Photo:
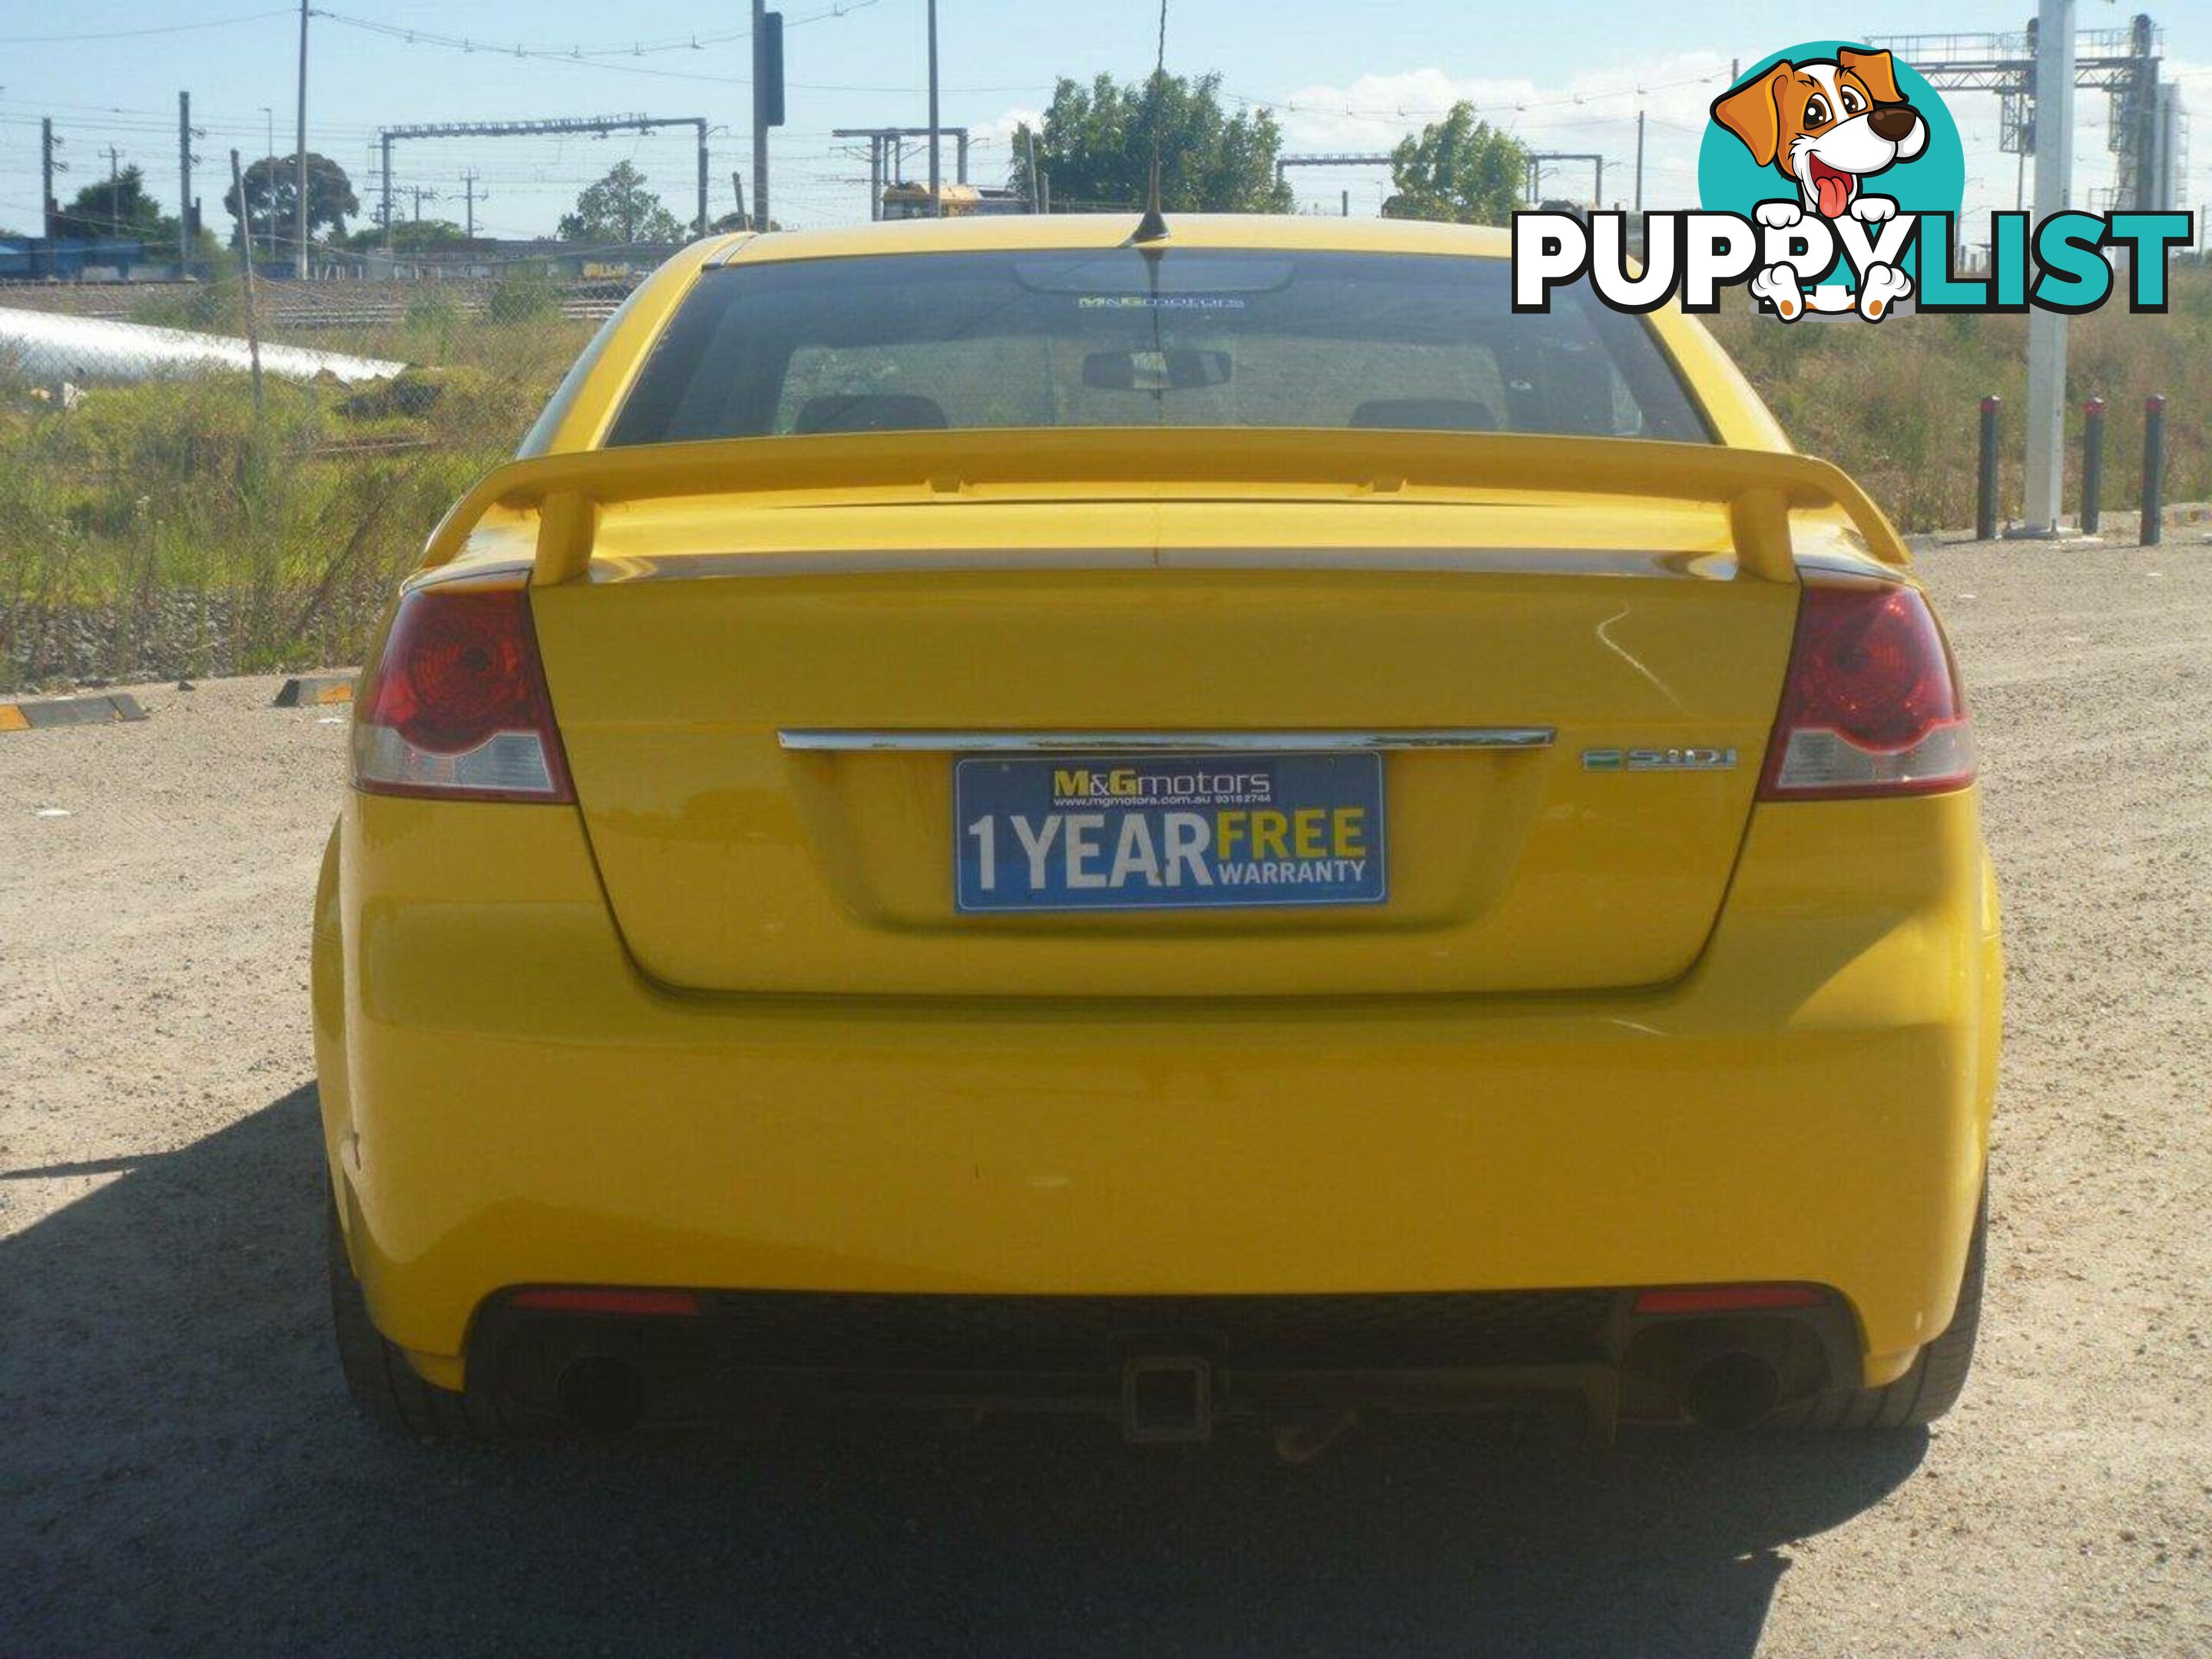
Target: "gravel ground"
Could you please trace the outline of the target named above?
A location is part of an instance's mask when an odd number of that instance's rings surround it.
[[[340,769],[343,727],[314,711],[271,711],[269,679],[140,690],[155,718],[137,726],[0,735],[0,1651],[12,1653],[793,1652],[1787,1655],[2181,1655],[2212,1652],[2212,1241],[2208,1000],[2211,983],[2212,559],[2194,529],[2161,550],[1942,546],[1926,557],[1977,696],[2012,963],[2010,1027],[1995,1164],[1993,1263],[1982,1358],[1962,1407],[1929,1435],[1766,1442],[1635,1436],[1608,1449],[1496,1424],[1379,1426],[1296,1468],[1238,1439],[1194,1452],[1124,1449],[1108,1428],[1010,1422],[944,1437],[867,1423],[746,1448],[712,1442],[490,1454],[390,1443],[350,1417],[325,1346],[306,989],[307,899]]]
[[[35,696],[131,680],[235,675],[246,670],[312,665],[322,652],[357,651],[372,633],[389,598],[390,579],[364,571],[323,595],[304,588],[256,595],[183,589],[132,595],[123,600],[48,608],[0,605],[0,696]],[[310,610],[317,619],[312,629],[302,633],[294,620]]]

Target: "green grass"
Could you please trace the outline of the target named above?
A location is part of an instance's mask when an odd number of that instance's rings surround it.
[[[21,379],[0,375],[0,690],[86,675],[242,672],[356,660],[385,600],[443,510],[474,478],[507,457],[591,331],[538,311],[513,323],[465,321],[443,305],[422,305],[395,330],[296,337],[294,343],[439,365],[382,394],[268,380],[264,416],[258,422],[242,376],[194,375],[88,391],[76,408],[63,411]],[[148,321],[227,330],[234,325],[234,295],[219,290]]]
[[[357,661],[392,588],[445,507],[471,481],[508,455],[591,331],[557,316],[548,292],[520,284],[483,320],[467,319],[433,289],[392,330],[296,337],[293,343],[438,366],[384,396],[270,381],[265,416],[257,423],[243,378],[210,375],[94,390],[65,412],[0,368],[0,691],[90,675],[118,678],[267,670]],[[2025,325],[2022,318],[1901,317],[1873,327],[1848,319],[1796,323],[1732,313],[1714,325],[1801,448],[1844,465],[1906,530],[1960,528],[1972,523],[1978,399],[1993,391],[2007,401],[2003,510],[2018,512]],[[2094,393],[2109,400],[2106,505],[2131,507],[2140,476],[2141,399],[2154,391],[2169,396],[2169,501],[2211,497],[2212,271],[2178,270],[2172,312],[2144,317],[2112,307],[2072,323],[2070,405]],[[144,307],[140,320],[232,332],[242,321],[236,285]]]

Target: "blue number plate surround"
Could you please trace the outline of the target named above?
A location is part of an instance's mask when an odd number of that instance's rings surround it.
[[[1173,756],[1142,753],[961,758],[955,762],[955,900],[959,913],[1378,905],[1388,898],[1382,760],[1376,752]]]

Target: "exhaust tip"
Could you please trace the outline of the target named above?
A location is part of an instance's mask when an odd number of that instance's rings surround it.
[[[1683,1390],[1683,1406],[1688,1416],[1699,1425],[1717,1430],[1741,1430],[1765,1419],[1779,1401],[1780,1382],[1774,1365],[1768,1359],[1747,1352],[1734,1350],[1711,1356],[1692,1370]]]
[[[634,1427],[643,1416],[649,1395],[646,1378],[635,1366],[611,1356],[590,1354],[573,1359],[562,1368],[556,1382],[556,1399],[563,1419],[574,1428],[594,1436],[617,1436]]]

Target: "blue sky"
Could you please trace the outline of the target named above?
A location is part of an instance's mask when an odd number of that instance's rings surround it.
[[[1690,205],[1703,112],[1737,57],[1747,62],[1792,42],[1749,7],[1582,0],[1492,7],[1439,0],[1170,0],[1168,58],[1177,72],[1219,71],[1230,94],[1275,109],[1292,149],[1381,150],[1461,96],[1540,149],[1605,154],[1608,200],[1627,196],[1637,107],[1646,109],[1646,206]],[[345,166],[368,205],[380,125],[634,112],[704,118],[728,130],[712,137],[713,211],[730,210],[732,169],[749,167],[746,0],[675,0],[629,8],[555,0],[328,0],[342,17],[472,40],[482,51],[391,38],[323,15],[312,24],[309,143]],[[262,154],[270,122],[289,152],[297,17],[269,0],[88,0],[67,7],[0,0],[0,226],[28,228],[38,212],[39,117],[52,116],[66,144],[61,198],[106,171],[111,145],[167,200],[177,192],[176,96],[192,92],[203,204],[216,220],[228,148]],[[798,225],[851,222],[866,216],[866,159],[829,137],[832,126],[924,122],[924,0],[787,0],[789,123],[773,140],[776,216]],[[1055,76],[1109,70],[1133,80],[1149,69],[1155,19],[1152,6],[940,0],[944,120],[975,131],[975,177],[1000,180],[1013,123],[1043,106]],[[583,185],[623,156],[640,165],[680,217],[690,214],[696,165],[688,132],[661,137],[416,143],[398,149],[393,170],[405,217],[419,187],[425,216],[460,219],[464,171],[477,173],[479,229],[501,236],[544,233]],[[2212,197],[2212,4],[2172,0],[2161,14],[2167,64],[2199,118],[2189,179],[2192,205]],[[2019,28],[2033,0],[1861,0],[1849,20],[1860,35]],[[1994,99],[1953,99],[1968,150],[1968,210],[2012,204],[2015,161],[1996,150]],[[1373,213],[1386,186],[1379,168],[1292,174],[1308,204]],[[2079,100],[2079,200],[2110,179],[2102,94]],[[2082,28],[2124,28],[2130,8],[2082,0]],[[582,60],[514,56],[515,46]]]

